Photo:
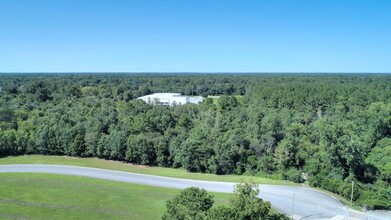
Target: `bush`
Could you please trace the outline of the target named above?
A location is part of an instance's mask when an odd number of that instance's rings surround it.
[[[339,187],[338,188],[338,193],[344,197],[348,199],[352,198],[351,197],[352,189],[352,182],[341,181],[341,183]],[[360,197],[361,193],[361,184],[360,184],[356,182],[354,183],[353,200],[354,201],[355,201]]]
[[[283,178],[290,181],[298,183],[301,183],[303,181],[301,177],[301,171],[294,168],[291,168],[289,169],[283,173]]]
[[[359,203],[369,209],[376,209],[391,210],[391,190],[389,187],[388,189],[384,188],[379,188],[375,191],[369,190],[362,190],[360,198],[358,199],[358,203]]]
[[[330,179],[321,175],[317,175],[309,179],[309,182],[311,186],[318,187],[322,188],[335,193],[339,193],[338,188],[343,182],[342,180],[336,179]]]

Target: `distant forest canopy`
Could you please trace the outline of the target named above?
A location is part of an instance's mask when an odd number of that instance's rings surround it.
[[[356,203],[371,209],[391,209],[391,75],[339,74],[281,74],[74,74],[1,74],[0,79],[0,156],[32,154],[66,155],[84,157],[96,157],[147,165],[184,168],[191,172],[199,172],[219,174],[247,174],[303,182],[302,172],[306,174],[310,185],[326,189],[350,199],[352,180],[356,183],[353,199]],[[155,92],[175,92],[187,95],[221,96],[213,99],[208,98],[200,104],[169,107],[149,105],[135,98]]]

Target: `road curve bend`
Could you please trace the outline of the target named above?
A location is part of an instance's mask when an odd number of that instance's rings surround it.
[[[271,201],[272,207],[289,216],[293,215],[294,219],[327,219],[331,218],[336,219],[370,219],[379,220],[384,218],[354,211],[351,210],[336,199],[322,192],[303,187],[294,186],[260,185],[260,192],[259,197],[267,201]],[[212,192],[217,192],[232,193],[235,183],[227,182],[207,181],[183,179],[167,177],[139,174],[127,172],[75,166],[61,165],[27,164],[18,164],[14,165],[0,165],[0,173],[42,173],[80,176],[107,180],[132,183],[154,186],[181,189],[193,186],[203,188]]]

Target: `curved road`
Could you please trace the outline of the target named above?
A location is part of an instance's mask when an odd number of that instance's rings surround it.
[[[264,185],[260,185],[260,193],[259,197],[270,202],[274,208],[289,216],[293,215],[294,219],[324,219],[330,218],[337,219],[388,219],[388,214],[383,216],[378,213],[361,213],[350,209],[334,198],[324,193],[314,190],[308,188],[291,186]],[[72,175],[102,179],[116,181],[134,183],[162,187],[181,189],[193,186],[200,187],[212,192],[217,192],[232,193],[234,184],[229,182],[221,182],[193,180],[165,177],[102,169],[72,166],[58,165],[49,165],[25,164],[23,165],[0,165],[0,173],[20,172],[27,173],[42,173],[57,174]]]

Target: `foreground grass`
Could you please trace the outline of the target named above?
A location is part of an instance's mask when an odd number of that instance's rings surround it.
[[[178,169],[158,167],[154,167],[135,165],[123,162],[106,160],[95,158],[81,158],[62,156],[54,156],[32,155],[25,155],[23,156],[13,156],[2,158],[0,158],[0,164],[57,164],[81,166],[115,170],[138,173],[171,177],[188,179],[205,180],[215,181],[236,182],[253,180],[255,182],[261,184],[286,185],[300,185],[295,183],[279,180],[274,180],[262,177],[229,175],[219,175],[196,173],[190,173],[183,169]],[[320,188],[313,188],[315,189],[331,195],[349,207],[358,211],[362,211],[362,207],[358,206],[339,195]]]
[[[46,174],[4,173],[0,175],[0,219],[136,219],[144,220],[151,219],[160,219],[165,210],[165,202],[180,192],[178,190],[116,182],[80,177],[60,175]],[[227,204],[231,194],[215,193],[209,193],[214,195],[215,205]]]
[[[94,158],[79,158],[63,156],[53,156],[31,155],[25,155],[23,156],[16,156],[0,158],[0,164],[55,164],[70,165],[90,167],[122,171],[138,173],[144,174],[155,175],[179,178],[200,180],[219,181],[232,182],[249,181],[251,180],[257,183],[262,184],[289,185],[299,185],[294,183],[281,180],[274,180],[266,178],[253,176],[224,175],[220,175],[196,173],[190,173],[183,169],[179,169],[158,167],[154,167],[135,165],[127,163],[115,161],[112,161]]]

